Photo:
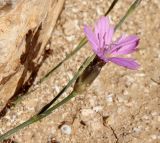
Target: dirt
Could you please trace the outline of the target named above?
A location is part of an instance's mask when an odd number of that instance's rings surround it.
[[[141,65],[139,70],[133,71],[126,69],[110,63],[105,66],[98,77],[87,91],[73,99],[68,103],[41,121],[29,126],[13,135],[10,139],[15,141],[18,143],[156,143],[160,142],[160,57],[160,24],[159,17],[160,5],[159,0],[144,0],[137,9],[127,20],[117,32],[116,37],[123,33],[133,34],[137,34],[140,38],[139,50],[134,54],[134,58],[138,60]],[[53,34],[50,48],[53,49],[53,54],[46,60],[38,74],[37,81],[48,71],[73,50],[83,36],[84,36],[83,29],[84,24],[94,24],[94,21],[104,14],[111,3],[111,0],[95,0],[91,1],[83,0],[66,0],[65,5]],[[71,59],[67,61],[58,69],[53,73],[51,77],[41,84],[36,91],[28,95],[27,95],[0,120],[0,134],[1,134],[21,123],[39,111],[42,106],[43,106],[53,98],[74,74],[81,64],[92,52],[90,45],[87,44]],[[129,0],[124,1],[119,1],[117,5],[109,15],[110,18],[113,24],[116,24],[126,11],[128,6],[133,1]],[[71,88],[62,96],[64,97],[73,89]]]

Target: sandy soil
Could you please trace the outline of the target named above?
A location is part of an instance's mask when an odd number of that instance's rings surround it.
[[[105,66],[101,73],[91,86],[88,91],[72,100],[67,104],[57,110],[51,115],[41,121],[26,128],[15,134],[11,139],[19,143],[156,143],[160,142],[160,58],[160,22],[159,18],[160,4],[160,0],[143,0],[142,3],[134,13],[123,25],[117,32],[117,37],[120,33],[137,34],[140,38],[139,51],[133,56],[139,61],[141,65],[140,69],[137,71],[128,70],[110,63]],[[54,31],[50,48],[53,49],[53,53],[42,66],[37,80],[47,72],[51,67],[55,65],[64,58],[66,54],[73,50],[83,36],[83,24],[93,24],[95,20],[105,12],[111,3],[111,0],[94,0],[90,1],[84,0],[66,0],[64,9]],[[33,93],[23,98],[23,100],[10,110],[5,117],[0,120],[0,132],[1,134],[21,123],[36,113],[43,106],[53,98],[74,74],[85,58],[92,54],[91,48],[88,43],[86,46],[71,59],[64,64]],[[116,24],[126,11],[131,0],[127,0],[125,1],[120,1],[110,15],[112,22]],[[63,97],[67,95],[71,90],[71,87],[64,95]]]

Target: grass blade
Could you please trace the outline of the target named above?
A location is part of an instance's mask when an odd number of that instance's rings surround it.
[[[68,96],[66,96],[68,97],[64,99],[49,109],[40,114],[34,116],[28,120],[14,128],[10,130],[6,133],[1,136],[0,137],[0,141],[2,141],[7,138],[11,135],[23,128],[38,121],[52,113],[52,111],[64,104],[72,98],[75,97],[76,93],[74,92],[73,92]],[[92,57],[86,58],[88,59],[84,62],[83,67],[82,65],[77,73],[77,77],[79,77],[79,75],[81,75],[86,68],[94,58],[96,56],[94,55],[90,56]]]
[[[108,10],[105,14],[106,17],[113,8],[119,0],[114,0]]]
[[[116,30],[120,27],[125,20],[136,8],[140,3],[142,0],[135,0],[134,2],[127,11],[125,15],[124,15],[116,26],[115,29]]]
[[[92,55],[91,60],[88,58],[86,59],[79,69],[74,75],[72,79],[68,82],[66,86],[64,87],[63,88],[57,95],[57,96],[54,97],[49,103],[44,106],[38,114],[41,114],[45,111],[52,105],[54,104],[54,103],[66,90],[68,88],[72,85],[74,81],[76,81],[79,76],[81,75],[84,70],[85,66],[86,68],[86,63],[88,66],[88,62],[89,64],[92,60],[93,58],[94,60],[95,55]]]

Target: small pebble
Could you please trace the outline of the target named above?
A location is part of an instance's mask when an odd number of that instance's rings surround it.
[[[112,103],[113,101],[113,94],[108,95],[106,96],[106,100],[108,103]]]
[[[72,131],[70,126],[65,124],[63,125],[62,125],[61,129],[62,133],[69,135],[70,135]]]
[[[93,114],[95,112],[91,109],[83,109],[81,110],[82,116],[89,116]]]
[[[153,140],[157,139],[157,136],[155,135],[151,135],[151,137]]]
[[[98,112],[102,111],[103,109],[103,107],[101,106],[95,106],[94,108],[93,106],[93,111]]]
[[[133,131],[138,133],[142,130],[139,128],[135,127],[134,126]]]

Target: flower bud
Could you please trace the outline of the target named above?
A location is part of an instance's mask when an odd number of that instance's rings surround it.
[[[81,75],[76,81],[74,87],[74,91],[78,92],[76,93],[81,93],[83,92],[89,87],[99,74],[102,68],[105,64],[106,63],[102,60],[101,60],[97,55],[94,59],[84,71]]]

